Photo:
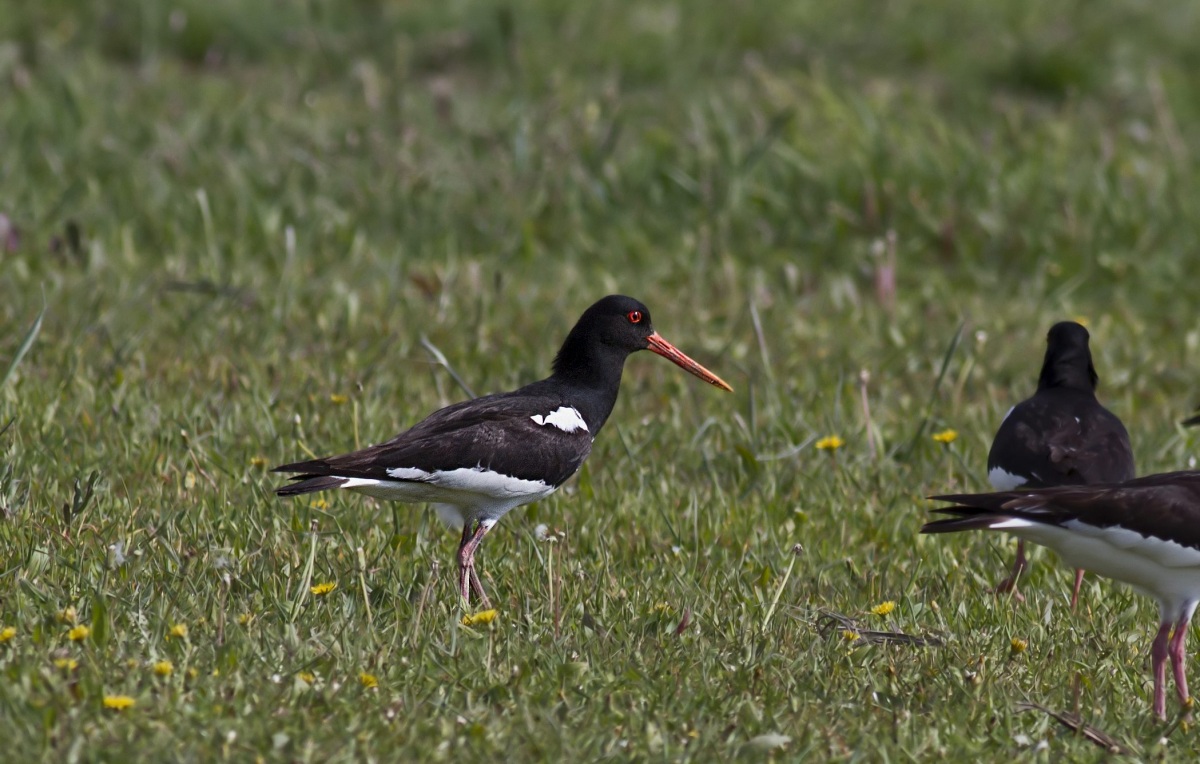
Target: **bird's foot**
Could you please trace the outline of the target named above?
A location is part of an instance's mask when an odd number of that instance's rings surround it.
[[[1012,599],[1018,602],[1025,602],[1025,597],[1017,590],[1017,581],[1015,576],[1010,576],[1001,581],[992,591],[998,595],[1010,594]]]

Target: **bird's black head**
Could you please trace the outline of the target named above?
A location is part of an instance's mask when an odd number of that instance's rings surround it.
[[[635,351],[648,349],[670,360],[691,373],[712,384],[727,390],[732,389],[718,377],[688,357],[660,336],[653,328],[649,310],[643,303],[633,298],[621,295],[610,295],[599,300],[585,311],[571,331],[554,361],[554,372],[559,377],[596,380],[609,377],[614,371],[618,381],[625,358]]]
[[[1089,346],[1089,333],[1085,327],[1076,322],[1064,321],[1053,325],[1047,334],[1047,348],[1039,380],[1039,389],[1054,387],[1064,387],[1094,392],[1098,383],[1098,376],[1094,368]]]
[[[636,299],[621,295],[610,295],[596,302],[585,311],[572,330],[571,336],[584,335],[589,340],[629,353],[648,348],[649,338],[654,333],[648,308]]]

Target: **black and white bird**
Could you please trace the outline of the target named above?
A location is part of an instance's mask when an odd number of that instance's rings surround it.
[[[1099,380],[1090,354],[1088,329],[1075,322],[1059,322],[1047,334],[1047,347],[1035,395],[1012,408],[1002,421],[988,455],[988,479],[993,488],[1002,491],[1026,488],[1123,482],[1135,478],[1135,462],[1128,434],[1122,422],[1098,402],[1095,392]],[[1023,599],[1017,590],[1017,581],[1026,564],[1024,539],[1019,537],[1015,562],[1010,575],[997,586],[997,592],[1012,591],[1016,599]],[[1077,569],[1070,605],[1075,609],[1084,571]]]
[[[1005,531],[1028,541],[1051,548],[1067,563],[1128,584],[1157,601],[1160,611],[1160,624],[1151,649],[1154,684],[1153,711],[1165,719],[1165,661],[1170,658],[1180,701],[1188,705],[1184,644],[1189,623],[1200,597],[1200,471],[1153,474],[1117,484],[1056,487],[982,494],[936,496],[931,498],[955,504],[935,511],[952,517],[925,523],[921,533],[945,533],[980,529]]]
[[[626,357],[635,351],[648,349],[715,386],[732,392],[729,385],[666,341],[653,328],[648,308],[633,298],[616,295],[603,298],[587,309],[571,330],[553,362],[552,376],[510,392],[490,395],[455,404],[439,410],[389,441],[344,455],[282,465],[273,471],[295,473],[293,483],[275,490],[282,497],[332,489],[346,489],[381,499],[413,503],[433,503],[441,520],[463,529],[458,555],[459,592],[466,602],[472,590],[486,607],[490,605],[474,566],[474,554],[484,536],[508,511],[550,495],[580,469],[616,402]]]

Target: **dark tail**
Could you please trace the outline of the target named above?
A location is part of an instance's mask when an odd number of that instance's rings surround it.
[[[951,517],[928,522],[923,525],[920,532],[924,534],[950,533],[955,532],[992,529],[993,524],[1009,518],[1004,515],[999,515],[989,510],[963,506],[957,506],[934,510],[935,512],[952,515]]]
[[[1181,422],[1182,426],[1188,427],[1200,424],[1200,414],[1197,414]]]
[[[293,477],[294,483],[280,487],[275,490],[276,495],[283,497],[322,491],[337,488],[347,482],[345,478],[322,475],[298,475]]]

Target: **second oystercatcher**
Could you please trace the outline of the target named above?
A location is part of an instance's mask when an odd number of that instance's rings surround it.
[[[1135,478],[1135,464],[1128,434],[1122,422],[1098,402],[1095,392],[1099,380],[1090,354],[1088,329],[1075,322],[1059,322],[1047,334],[1047,347],[1035,395],[1013,407],[1002,421],[988,455],[988,480],[996,490],[1120,482]],[[1019,537],[1016,558],[1010,575],[997,586],[997,592],[1012,591],[1017,599],[1023,599],[1017,590],[1017,580],[1026,565],[1024,539]],[[1084,571],[1077,569],[1070,605],[1075,609]]]
[[[983,529],[1004,531],[1054,550],[1068,564],[1129,584],[1158,601],[1160,612],[1159,626],[1151,651],[1154,680],[1153,711],[1165,719],[1165,662],[1170,657],[1178,694],[1185,707],[1189,706],[1184,647],[1189,622],[1200,599],[1200,471],[1155,474],[1111,485],[1072,486],[980,494],[936,496],[935,500],[952,502],[955,506],[934,510],[952,517],[924,524],[921,533],[943,533]]]
[[[571,330],[553,362],[552,376],[511,392],[485,396],[444,407],[389,441],[344,455],[280,465],[272,471],[294,473],[293,483],[276,489],[278,496],[290,496],[331,489],[346,489],[382,499],[413,503],[433,503],[441,520],[464,529],[458,551],[458,590],[466,602],[473,591],[485,606],[490,605],[474,566],[474,555],[485,534],[511,509],[548,496],[579,470],[592,448],[592,443],[616,404],[625,359],[636,350],[651,350],[722,390],[733,391],[727,383],[667,342],[653,328],[648,307],[633,298],[615,295],[603,298],[587,309]]]

